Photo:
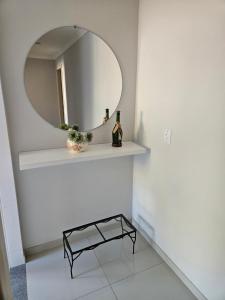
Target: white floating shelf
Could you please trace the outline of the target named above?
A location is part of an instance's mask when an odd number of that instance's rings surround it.
[[[111,146],[111,144],[103,144],[89,145],[89,146],[86,152],[76,153],[66,148],[53,149],[34,151],[27,152],[23,152],[19,153],[19,158],[20,170],[26,170],[44,167],[54,166],[66,164],[96,160],[127,156],[138,155],[143,154],[147,152],[146,148],[143,147],[132,142],[124,142],[122,147],[116,148]]]

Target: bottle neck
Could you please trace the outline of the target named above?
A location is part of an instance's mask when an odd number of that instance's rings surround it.
[[[120,123],[120,113],[118,111],[116,117],[116,122]]]

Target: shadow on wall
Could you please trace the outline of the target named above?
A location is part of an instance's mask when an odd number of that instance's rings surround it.
[[[138,159],[138,162],[142,164],[143,165],[145,165],[149,163],[150,157],[151,149],[145,146],[144,141],[144,132],[143,115],[143,111],[141,111],[140,114],[140,120],[136,136],[136,142],[140,145],[146,148],[147,152],[146,155],[135,158],[135,160]]]
[[[137,142],[138,144],[142,145],[144,138],[144,132],[143,117],[143,111],[141,111],[140,114],[140,121],[137,132],[137,138],[136,136]]]
[[[147,238],[153,241],[155,241],[155,230],[153,226],[142,216],[139,213],[138,215],[135,219],[136,225],[141,232],[143,232],[144,236],[145,234]]]

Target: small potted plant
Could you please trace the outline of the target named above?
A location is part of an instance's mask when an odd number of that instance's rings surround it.
[[[68,133],[67,146],[70,150],[71,149],[76,152],[82,152],[86,150],[88,146],[88,143],[91,142],[93,136],[91,132],[81,132],[79,131],[79,127],[80,126],[76,125],[71,126],[66,124],[62,124],[61,123],[60,128],[67,131]]]

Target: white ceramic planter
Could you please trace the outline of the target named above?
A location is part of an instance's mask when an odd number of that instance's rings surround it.
[[[88,147],[88,143],[77,143],[73,142],[68,139],[67,142],[67,147],[69,150],[73,150],[74,152],[78,152],[77,153],[86,151]]]

